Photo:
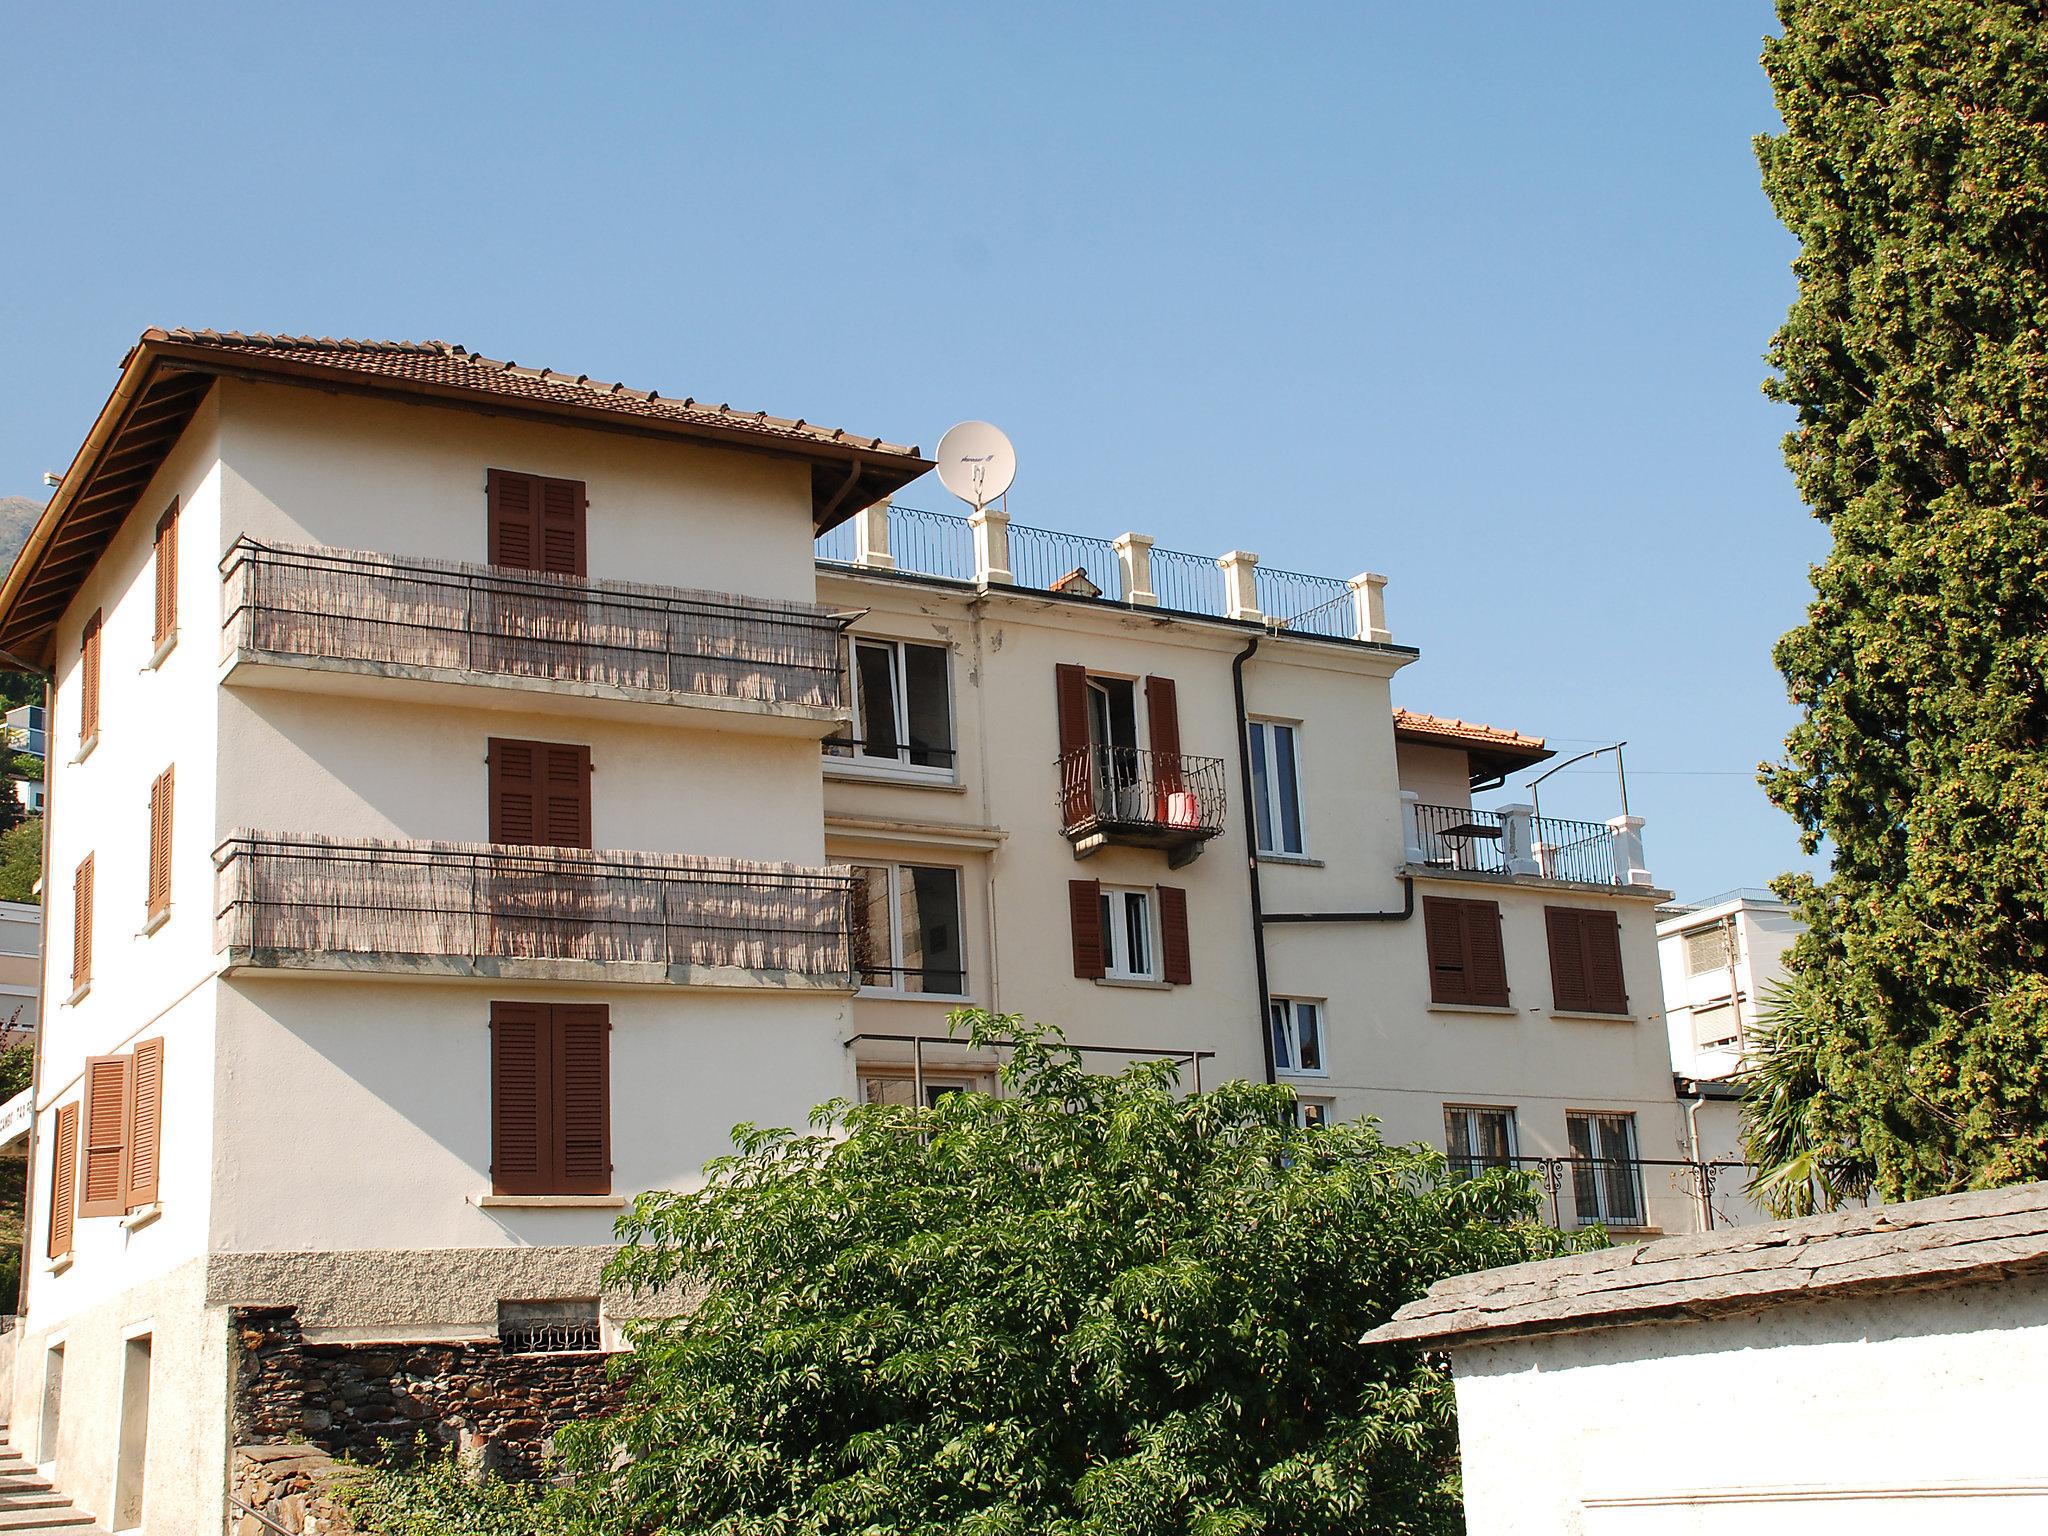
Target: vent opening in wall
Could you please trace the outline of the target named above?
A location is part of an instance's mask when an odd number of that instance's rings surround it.
[[[592,1298],[538,1301],[499,1301],[498,1306],[498,1333],[502,1349],[509,1354],[525,1355],[601,1352],[602,1342],[598,1300]]]

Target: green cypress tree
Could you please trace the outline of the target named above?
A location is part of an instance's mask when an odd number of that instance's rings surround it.
[[[1778,0],[1782,32],[1763,53],[1785,129],[1757,143],[1765,191],[1800,243],[1798,299],[1772,345],[1769,395],[1799,412],[1785,451],[1805,502],[1833,535],[1804,626],[1783,637],[1775,656],[1804,715],[1764,782],[1773,799],[1798,819],[1809,853],[1825,842],[1831,877],[1781,881],[1811,927],[1793,954],[1799,1005],[1818,1037],[1800,1124],[1810,1152],[1891,1199],[2048,1176],[2048,585],[2048,15],[2037,0]]]

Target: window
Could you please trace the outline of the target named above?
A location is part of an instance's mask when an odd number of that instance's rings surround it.
[[[853,923],[854,964],[863,987],[908,993],[965,996],[964,947],[959,871],[955,868],[911,865],[856,864]]]
[[[1301,855],[1304,849],[1300,801],[1298,750],[1298,725],[1255,719],[1249,723],[1249,752],[1253,784],[1253,802],[1258,848],[1262,854]]]
[[[177,550],[178,502],[174,500],[156,524],[154,546],[155,608],[153,639],[160,652],[175,634],[177,622]]]
[[[591,845],[591,750],[585,745],[492,738],[487,742],[489,839],[492,843],[588,849]]]
[[[1553,982],[1554,1007],[1559,1011],[1624,1015],[1628,1012],[1628,998],[1623,982],[1618,916],[1611,911],[1550,907],[1544,908]]]
[[[492,1184],[494,1193],[508,1195],[609,1194],[612,1170],[609,1140],[609,1010],[605,1005],[494,1002],[491,1006]]]
[[[602,1328],[599,1303],[595,1297],[542,1301],[498,1301],[498,1337],[504,1353],[515,1355],[596,1353],[602,1350]]]
[[[90,984],[92,969],[92,940],[94,893],[94,858],[89,854],[77,867],[74,877],[74,889],[72,986],[75,994]]]
[[[1275,1066],[1277,1071],[1301,1074],[1326,1075],[1322,1027],[1322,1002],[1274,997],[1271,1001],[1270,1020]]]
[[[1732,932],[1726,924],[1718,922],[1710,927],[1693,930],[1683,934],[1688,977],[1727,970],[1732,961]]]
[[[584,482],[492,469],[487,472],[488,559],[491,566],[578,577],[587,575],[586,498]]]
[[[82,633],[79,671],[80,679],[80,749],[89,748],[97,739],[100,727],[100,693],[102,612],[97,610],[87,619]]]
[[[147,916],[151,921],[167,914],[170,906],[172,814],[173,807],[174,768],[167,768],[153,781],[150,798],[150,830],[148,852]]]
[[[1635,1116],[1627,1113],[1573,1112],[1567,1114],[1568,1137],[1572,1156],[1572,1181],[1578,1223],[1635,1227],[1647,1225],[1636,1147]]]
[[[1100,924],[1104,942],[1104,974],[1111,979],[1148,980],[1157,979],[1151,891],[1139,889],[1104,889],[1099,892]]]
[[[1070,918],[1075,976],[1086,979],[1162,980],[1175,986],[1192,983],[1191,949],[1186,889],[1178,887],[1107,888],[1094,881],[1069,881]]]
[[[859,1068],[861,1102],[869,1104],[915,1105],[919,1078],[912,1067],[894,1064],[882,1065],[865,1065]],[[995,1093],[997,1084],[991,1072],[926,1066],[922,1074],[924,1101],[928,1108],[950,1094],[966,1091]]]
[[[1695,1048],[1703,1051],[1740,1045],[1740,1015],[1733,998],[1723,998],[1692,1009]]]
[[[1320,1099],[1297,1099],[1295,1106],[1295,1122],[1298,1127],[1306,1129],[1320,1129],[1331,1125],[1332,1101]]]
[[[828,742],[828,752],[862,765],[950,779],[955,766],[947,647],[859,637],[852,642],[848,672],[854,736]]]
[[[1435,1004],[1455,1006],[1507,1007],[1509,996],[1501,934],[1501,912],[1496,902],[1427,896],[1422,899],[1425,939],[1431,974],[1431,999]]]
[[[1469,1177],[1487,1169],[1512,1167],[1516,1156],[1515,1113],[1511,1107],[1447,1106],[1445,1110],[1446,1146],[1452,1174],[1458,1177]]]

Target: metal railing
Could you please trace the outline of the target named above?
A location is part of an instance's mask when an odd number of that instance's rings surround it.
[[[356,840],[237,832],[217,848],[216,945],[263,965],[284,956],[451,957],[461,960],[568,960],[797,973],[820,978],[850,978],[850,906],[854,876],[846,869],[681,856],[482,844]]]
[[[1490,1169],[1511,1168],[1531,1174],[1545,1203],[1551,1225],[1567,1231],[1595,1226],[1629,1229],[1655,1225],[1655,1211],[1682,1199],[1705,1230],[1716,1226],[1714,1197],[1717,1185],[1730,1173],[1747,1174],[1741,1163],[1671,1159],[1617,1159],[1519,1155],[1508,1157],[1452,1156],[1452,1174],[1467,1176]]]
[[[1109,540],[1012,524],[1009,529],[1009,548],[1013,584],[1022,588],[1050,589],[1054,583],[1078,569],[1083,571],[1101,592],[1116,600],[1120,590],[1120,564],[1113,544]]]
[[[1227,616],[1227,596],[1224,575],[1213,558],[1155,547],[1151,554],[1151,572],[1154,591],[1161,607],[1185,612],[1221,616]]]
[[[1068,752],[1060,757],[1060,807],[1065,829],[1070,833],[1089,829],[1132,828],[1202,837],[1221,832],[1227,803],[1225,765],[1223,759],[1154,752],[1135,748],[1093,746]]]
[[[648,692],[839,708],[845,687],[837,653],[841,622],[816,605],[333,549],[271,545],[239,539],[222,560],[225,644],[257,653],[614,686]]]
[[[965,582],[976,580],[976,561],[972,528],[966,518],[894,504],[888,508],[889,551],[895,570]],[[857,565],[857,538],[852,521],[830,531],[816,542],[815,559],[828,564]]]
[[[1255,591],[1261,613],[1295,631],[1352,637],[1354,604],[1349,584],[1339,579],[1269,568],[1262,565],[1254,568]]]
[[[1625,873],[1617,874],[1613,830],[1604,824],[1539,817],[1528,818],[1531,869],[1515,870],[1510,863],[1510,818],[1497,811],[1418,803],[1413,807],[1417,845],[1427,866],[1461,871],[1496,874],[1531,873],[1554,879],[1606,885],[1626,883]]]

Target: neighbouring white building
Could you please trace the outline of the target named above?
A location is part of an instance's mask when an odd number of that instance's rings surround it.
[[[2048,1238],[2048,1185],[2033,1183],[1494,1269],[1442,1281],[1365,1340],[1447,1352],[1455,1378],[1467,1529],[1471,1536],[1907,1536],[1964,1531],[2015,1536],[2048,1528]]]
[[[1137,1054],[1180,1057],[1192,1082],[1238,1075],[1293,1083],[1309,1117],[1380,1116],[1390,1138],[1442,1144],[1460,1165],[1535,1168],[1556,1218],[1650,1236],[1704,1220],[1671,1073],[1640,821],[1564,822],[1473,799],[1550,754],[1537,738],[1393,708],[1390,679],[1417,655],[1388,632],[1380,576],[1331,581],[1159,549],[1140,533],[1100,540],[892,506],[929,460],[884,440],[484,359],[447,345],[149,331],[0,591],[0,651],[49,671],[46,1014],[11,1435],[111,1529],[215,1530],[244,1483],[235,1448],[296,1438],[360,1453],[425,1421],[528,1469],[546,1441],[528,1394],[589,1410],[624,1299],[599,1295],[614,1218],[635,1191],[689,1185],[739,1120],[790,1125],[834,1095],[908,1098],[991,1081],[996,1062],[947,1039],[946,1014],[967,1002],[1057,1023],[1106,1067]]]
[[[1677,1094],[1686,1112],[1688,1155],[1716,1166],[1741,1164],[1739,1074],[1748,1064],[1752,1031],[1773,992],[1786,978],[1785,955],[1804,927],[1789,907],[1766,889],[1738,889],[1697,902],[1661,906],[1656,930],[1666,1019]],[[1746,1173],[1714,1180],[1716,1219],[1727,1225],[1768,1219],[1742,1194]]]

